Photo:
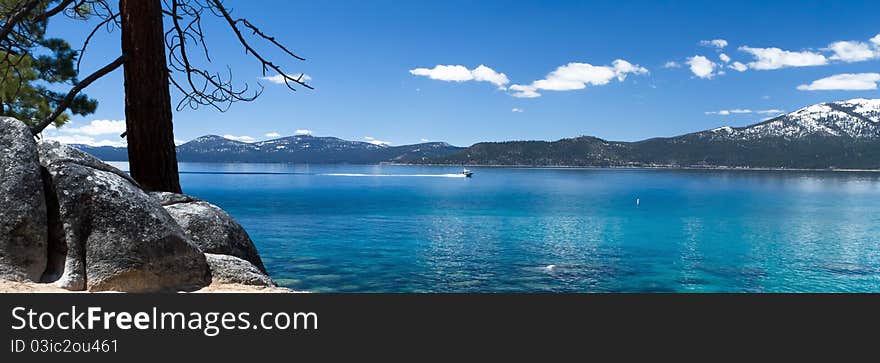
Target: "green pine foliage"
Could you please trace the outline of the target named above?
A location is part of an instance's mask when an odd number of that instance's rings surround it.
[[[35,17],[59,1],[44,1],[22,21],[6,39],[0,39],[0,114],[17,118],[32,125],[49,116],[63,99],[71,86],[77,83],[76,61],[79,54],[63,39],[45,37],[47,21],[34,21]],[[80,93],[73,101],[67,112],[55,119],[56,126],[60,126],[69,120],[70,114],[85,115],[93,113],[97,106],[97,101]],[[0,0],[0,20],[4,26],[13,12],[20,8],[25,0]]]

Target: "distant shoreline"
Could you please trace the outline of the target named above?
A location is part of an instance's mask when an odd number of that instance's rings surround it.
[[[366,165],[419,166],[469,167],[511,168],[518,169],[615,169],[638,170],[696,170],[719,171],[788,171],[811,172],[857,172],[880,173],[880,169],[862,169],[828,168],[817,169],[805,168],[784,168],[708,166],[703,167],[695,166],[665,166],[661,165],[649,166],[584,166],[562,165],[516,165],[494,164],[448,164],[426,163],[392,163],[388,162],[359,164],[355,163],[295,163],[273,162],[252,162],[230,161],[178,161],[178,163],[223,164],[271,164],[294,165]],[[103,160],[107,162],[129,162],[126,160]]]
[[[591,166],[551,165],[547,166],[537,165],[515,165],[493,164],[432,164],[396,163],[381,163],[377,165],[418,166],[432,166],[481,167],[504,168],[537,169],[620,169],[643,170],[698,170],[721,171],[790,171],[831,172],[863,172],[880,173],[880,169],[856,169],[834,168],[813,169],[807,168],[780,168],[758,167],[737,167],[715,166],[700,167],[694,166]]]

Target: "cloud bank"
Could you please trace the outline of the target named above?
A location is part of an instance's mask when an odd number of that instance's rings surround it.
[[[460,65],[437,65],[433,68],[416,68],[408,71],[411,75],[425,76],[431,79],[452,82],[458,82],[475,81],[492,83],[500,89],[505,90],[509,80],[504,73],[500,73],[485,65],[481,65],[471,70],[464,66]]]
[[[65,125],[57,130],[63,133],[70,134],[88,135],[92,136],[112,134],[119,135],[126,131],[126,127],[125,120],[93,120],[87,125],[79,127],[72,127],[72,125]]]
[[[854,62],[860,62],[880,57],[880,49],[872,49],[871,45],[867,43],[858,41],[839,41],[830,44],[826,50],[834,52],[830,59],[849,63]]]
[[[855,74],[850,73],[846,74],[839,74],[816,80],[808,84],[804,84],[797,87],[798,90],[805,91],[818,91],[841,90],[846,90],[850,91],[857,90],[874,90],[878,89],[878,82],[880,82],[880,73],[857,73]]]
[[[746,64],[749,68],[757,70],[772,70],[789,67],[798,67],[815,66],[828,64],[828,59],[822,54],[807,51],[797,52],[783,50],[779,48],[756,48],[744,46],[738,50],[751,54],[755,60]]]
[[[770,114],[774,114],[774,115],[783,113],[784,111],[777,109],[760,110],[754,111],[750,109],[732,109],[730,110],[708,111],[704,113],[707,115],[716,115],[727,116],[733,114],[752,114],[752,113],[765,115]]]
[[[123,147],[127,145],[127,140],[118,136],[126,131],[125,120],[93,120],[89,124],[75,128],[74,122],[70,122],[59,128],[50,127],[44,133],[43,137],[47,140],[57,141],[66,144],[79,144],[91,146],[102,146]],[[105,136],[100,139],[97,136]]]
[[[542,96],[538,91],[563,91],[580,90],[590,86],[598,86],[605,85],[616,79],[621,82],[625,80],[629,74],[639,75],[649,73],[646,68],[631,63],[625,60],[617,59],[609,66],[595,66],[591,64],[573,62],[559,67],[544,78],[527,85],[517,84],[510,86],[510,90],[513,91],[512,96],[520,98],[534,98]]]
[[[689,58],[687,62],[692,73],[699,78],[710,79],[717,75],[724,74],[723,68],[733,69],[739,72],[744,72],[750,69],[755,70],[773,70],[785,68],[819,66],[842,62],[849,63],[880,59],[880,33],[866,41],[836,41],[819,50],[807,50],[797,51],[785,50],[778,47],[760,47],[740,46],[738,50],[751,56],[753,61],[746,62],[734,61],[727,53],[720,53],[718,57],[720,61],[716,63],[703,56],[696,56]],[[729,44],[722,39],[700,41],[700,45],[711,47],[721,50]],[[666,68],[675,68],[676,62],[667,62]]]

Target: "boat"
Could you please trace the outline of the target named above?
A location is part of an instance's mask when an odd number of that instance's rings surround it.
[[[468,178],[472,177],[473,174],[474,173],[467,169],[463,169],[463,171],[459,173],[462,175],[463,175]]]

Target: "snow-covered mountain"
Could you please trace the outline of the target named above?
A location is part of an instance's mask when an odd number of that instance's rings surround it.
[[[698,133],[701,137],[722,138],[734,140],[752,140],[764,138],[779,137],[794,139],[814,136],[831,137],[845,137],[859,139],[875,139],[880,138],[880,99],[860,99],[832,102],[813,105],[750,126],[737,128],[729,127],[722,127]]]
[[[178,160],[184,162],[252,162],[257,163],[268,162],[291,163],[341,163],[368,164],[386,162],[406,162],[424,160],[454,152],[461,148],[441,142],[434,142],[411,145],[393,146],[357,141],[350,141],[332,137],[318,137],[307,135],[298,135],[250,143],[238,141],[215,135],[206,135],[177,146]],[[107,161],[127,161],[127,152],[125,148],[103,147],[93,147],[82,145],[74,145]]]
[[[618,142],[589,137],[570,138],[553,142],[531,141],[492,143],[478,143],[462,151],[430,161],[436,163],[503,165],[629,166],[753,167],[758,168],[793,168],[816,169],[838,168],[855,169],[880,169],[880,99],[854,99],[813,105],[746,127],[723,127],[672,137],[656,138],[635,142]]]
[[[347,163],[364,164],[386,162],[404,162],[429,158],[447,154],[461,149],[445,143],[438,142],[399,146],[392,146],[359,141],[352,141],[331,137],[318,137],[307,135],[298,135],[257,142],[248,143],[227,139],[220,136],[211,135],[201,137],[177,147],[178,159],[182,161],[221,162],[272,162],[295,163]]]
[[[215,135],[207,135],[195,139],[177,147],[178,152],[189,153],[214,153],[221,152],[246,153],[244,152],[289,153],[300,151],[317,151],[376,150],[388,147],[384,145],[377,145],[365,142],[349,141],[333,137],[318,137],[307,135],[298,135],[250,143],[230,139]]]
[[[791,168],[819,169],[834,168],[859,169],[880,169],[880,99],[853,99],[814,105],[752,125],[743,127],[723,127],[672,137],[656,138],[635,142],[619,142],[584,136],[552,141],[483,142],[464,149],[444,143],[428,143],[395,147],[329,137],[299,135],[252,143],[247,143],[211,135],[201,137],[177,147],[179,161],[221,162],[345,163],[364,164],[387,162],[455,164],[555,166],[669,166]],[[105,160],[124,160],[127,155],[125,148],[79,146]]]

